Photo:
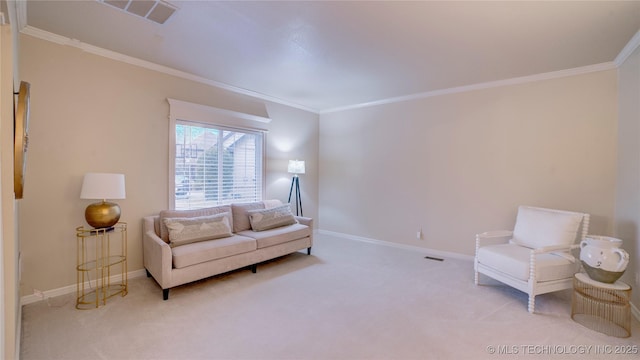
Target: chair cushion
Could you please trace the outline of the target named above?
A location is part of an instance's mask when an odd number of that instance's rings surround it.
[[[292,213],[289,204],[287,204],[280,206],[266,209],[252,210],[248,211],[249,220],[253,231],[262,231],[288,225],[294,224],[297,222]]]
[[[175,268],[181,268],[196,264],[257,250],[257,243],[255,239],[250,238],[243,236],[235,235],[233,236],[219,239],[203,241],[180,246],[172,248],[172,252],[173,264]]]
[[[310,227],[302,224],[297,223],[292,225],[280,227],[268,230],[257,232],[249,230],[240,232],[239,235],[251,237],[257,240],[257,247],[258,249],[280,244],[310,236],[312,231]]]
[[[191,210],[164,210],[160,212],[159,217],[159,221],[160,231],[159,235],[165,242],[169,243],[169,232],[167,227],[164,222],[164,218],[188,218],[204,216],[214,215],[226,212],[230,213],[230,221],[233,222],[231,211],[231,206],[227,205],[222,206],[218,206],[214,207]]]
[[[513,242],[527,247],[534,248],[557,245],[572,245],[576,240],[578,231],[583,215],[579,213],[575,213],[563,211],[521,206],[519,208],[513,235]]]
[[[477,257],[479,263],[495,269],[508,275],[527,282],[529,277],[530,265],[529,267],[531,249],[514,244],[500,244],[482,247],[478,250]],[[537,281],[547,281],[563,279],[572,277],[575,273],[577,269],[576,263],[569,260],[561,256],[550,253],[536,255],[536,277]]]

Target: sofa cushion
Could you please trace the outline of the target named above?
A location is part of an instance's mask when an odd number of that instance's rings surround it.
[[[513,235],[514,242],[523,246],[534,248],[557,245],[570,245],[576,241],[578,229],[582,220],[582,214],[548,209],[536,208],[521,206],[519,208]]]
[[[294,224],[297,222],[292,213],[289,204],[285,204],[277,207],[272,208],[248,211],[251,228],[254,231],[262,231],[288,225]]]
[[[258,249],[280,244],[310,236],[312,231],[310,227],[297,223],[288,226],[284,226],[268,230],[257,232],[250,230],[246,230],[239,233],[241,235],[253,238],[257,240],[257,247]]]
[[[252,210],[265,209],[264,202],[260,201],[259,202],[241,203],[237,203],[231,204],[231,206],[233,217],[233,232],[237,233],[242,231],[251,229],[251,226],[249,218],[248,212]]]
[[[173,266],[176,268],[181,268],[196,264],[244,253],[257,250],[257,243],[255,239],[237,235],[234,235],[230,237],[212,240],[203,241],[180,246],[172,249]]]
[[[531,249],[514,244],[502,244],[482,247],[478,250],[477,257],[479,263],[483,264],[524,281],[528,281],[530,268],[530,253]],[[536,277],[538,281],[548,281],[569,278],[575,274],[577,267],[576,263],[572,262],[561,256],[550,253],[536,255],[537,272]]]
[[[268,200],[263,200],[264,206],[265,204],[265,209],[275,208],[276,207],[281,206],[283,205],[281,201],[278,199],[270,199]]]
[[[164,218],[164,225],[168,228],[169,234],[169,243],[171,247],[179,246],[200,241],[209,240],[232,236],[230,219],[231,215],[229,212],[214,215],[189,218]]]
[[[169,243],[169,233],[168,229],[164,223],[164,218],[186,218],[203,216],[214,215],[226,212],[230,213],[230,222],[233,223],[233,217],[231,209],[231,206],[227,205],[219,206],[207,208],[191,210],[165,210],[161,211],[159,215],[160,233],[158,234],[165,242]]]

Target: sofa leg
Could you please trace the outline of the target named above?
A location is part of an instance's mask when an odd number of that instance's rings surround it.
[[[146,270],[146,274],[148,278],[152,277],[151,273],[146,269],[144,270]]]
[[[257,264],[253,264],[252,266],[251,264],[251,270],[253,274],[254,272],[254,275],[257,271]]]
[[[163,289],[163,300],[168,300],[169,296],[169,290],[171,289]]]
[[[311,255],[311,249],[313,248],[309,247],[307,249],[307,255]]]

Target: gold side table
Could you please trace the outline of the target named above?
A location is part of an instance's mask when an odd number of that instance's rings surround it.
[[[105,304],[107,299],[119,294],[126,296],[128,291],[127,278],[127,223],[117,223],[114,227],[101,229],[86,228],[82,226],[76,228],[77,246],[77,293],[76,308],[82,310],[96,308]]]
[[[631,287],[627,284],[620,281],[610,284],[599,282],[589,278],[587,274],[583,273],[577,273],[574,277],[574,286],[572,298],[572,307],[571,318],[586,327],[610,336],[623,337],[629,337],[631,334],[631,322],[630,307]]]

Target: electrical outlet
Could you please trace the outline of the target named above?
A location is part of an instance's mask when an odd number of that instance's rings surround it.
[[[419,240],[422,240],[423,238],[422,230],[420,230],[422,229],[418,230],[416,234],[416,238]]]

